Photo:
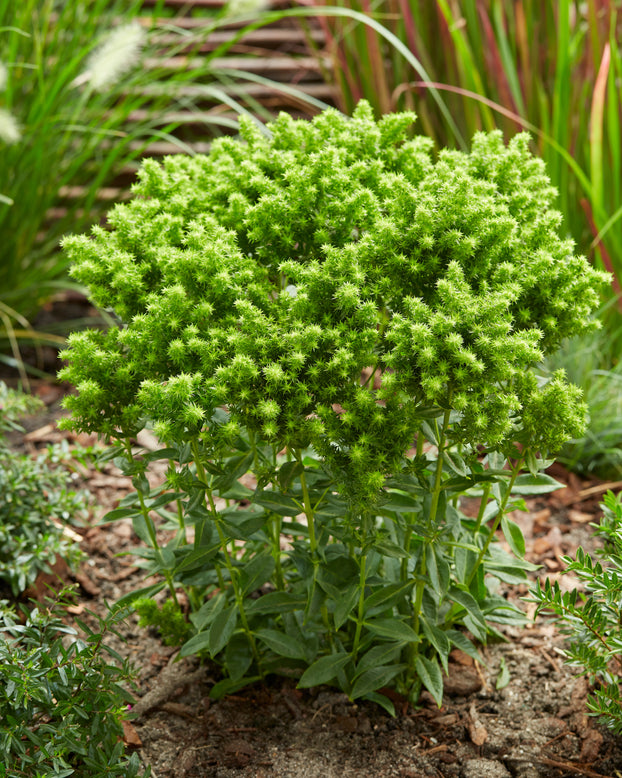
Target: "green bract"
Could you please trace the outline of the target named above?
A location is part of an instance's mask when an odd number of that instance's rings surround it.
[[[140,532],[172,590],[185,579],[178,567],[183,540],[177,540],[175,561],[160,554],[149,513],[150,499],[167,499],[150,491],[142,475],[148,463],[132,456],[129,439],[149,424],[163,442],[182,531],[189,520],[214,539],[214,555],[203,560],[216,576],[201,597],[230,580],[232,601],[225,608],[209,650],[214,657],[239,630],[261,674],[261,643],[278,654],[275,641],[245,615],[240,569],[255,560],[263,571],[254,583],[304,595],[307,604],[294,608],[306,629],[318,613],[317,645],[296,657],[310,664],[316,655],[338,655],[332,677],[356,697],[356,673],[342,658],[342,647],[354,664],[363,648],[388,638],[386,629],[369,627],[365,598],[387,586],[403,587],[383,601],[382,620],[399,611],[414,636],[405,650],[410,680],[416,675],[438,693],[438,675],[424,664],[448,653],[450,641],[435,634],[463,621],[473,602],[485,600],[484,567],[491,559],[494,532],[500,524],[520,555],[519,529],[504,517],[524,463],[532,472],[533,487],[552,488],[538,473],[548,452],[581,431],[586,411],[579,392],[558,374],[546,384],[531,369],[564,338],[585,330],[605,279],[557,235],[561,215],[551,208],[555,192],[523,133],[505,146],[500,133],[476,135],[470,154],[444,150],[434,160],[429,139],[409,136],[414,114],[390,115],[375,123],[369,106],[362,102],[351,119],[331,110],[306,123],[282,114],[265,135],[251,122],[241,123],[241,140],[215,140],[209,156],[170,157],[161,165],[145,160],[132,199],[109,214],[110,229],[64,240],[75,278],[89,288],[94,302],[117,313],[118,328],[73,334],[61,376],[75,384],[79,394],[68,398],[69,426],[125,440],[126,466],[142,496],[122,510],[137,511]],[[461,493],[481,496],[481,515],[470,524],[458,511]],[[271,616],[269,633],[295,635],[283,615]],[[441,598],[423,618],[427,588],[431,582]],[[237,480],[249,470],[259,479],[255,493]],[[471,609],[469,629],[482,639],[474,624],[488,619]],[[247,541],[243,553],[228,544],[235,538]],[[217,495],[229,501],[223,513],[213,501]],[[285,528],[283,517],[305,517]]]

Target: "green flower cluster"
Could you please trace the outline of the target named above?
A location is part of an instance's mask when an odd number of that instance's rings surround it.
[[[76,384],[79,393],[67,400],[74,428],[112,435],[131,435],[149,421],[163,440],[180,442],[204,431],[211,442],[243,426],[270,442],[297,449],[312,443],[341,483],[367,496],[375,493],[409,449],[429,406],[453,410],[453,440],[506,450],[515,440],[542,451],[557,448],[566,436],[578,434],[586,411],[576,390],[557,375],[551,386],[540,386],[527,372],[564,339],[585,330],[607,277],[573,254],[573,244],[559,237],[560,214],[551,208],[555,193],[540,161],[530,154],[528,136],[522,133],[505,146],[500,133],[477,134],[471,152],[442,151],[434,161],[428,139],[408,135],[414,114],[394,114],[376,121],[363,101],[350,119],[330,109],[308,122],[281,115],[265,137],[253,123],[241,121],[241,139],[219,138],[208,155],[143,162],[133,201],[115,207],[109,216],[110,231],[95,227],[92,235],[65,239],[75,278],[89,288],[94,303],[115,312],[121,323],[107,332],[90,331],[72,334],[62,378]],[[226,428],[218,427],[213,414],[222,405],[231,412]]]

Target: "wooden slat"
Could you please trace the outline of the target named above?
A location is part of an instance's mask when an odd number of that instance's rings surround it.
[[[324,36],[321,30],[312,30],[307,33],[297,29],[276,27],[265,27],[247,32],[235,46],[241,46],[281,50],[285,48],[290,48],[294,45],[305,45],[308,38],[319,44],[324,43]],[[210,51],[227,42],[231,39],[232,30],[219,29],[210,32],[208,37],[202,42],[200,50]],[[162,33],[158,37],[158,42],[167,45],[178,45],[180,41],[179,35]],[[189,29],[205,27],[204,23]],[[186,21],[202,21],[200,20],[190,19]]]
[[[206,87],[213,86],[225,94],[235,97],[247,95],[255,99],[270,96],[274,96],[277,86],[259,84],[241,81],[237,83],[221,84],[217,82],[203,86],[190,84],[182,86],[176,89],[176,94],[183,97],[204,98],[210,98],[206,93]],[[305,94],[332,105],[335,95],[333,87],[322,82],[314,81],[309,83],[283,83],[283,86],[293,86]]]
[[[269,73],[273,71],[291,71],[295,73],[301,71],[310,71],[317,72],[321,70],[321,63],[314,57],[303,57],[299,58],[278,54],[267,57],[218,57],[210,60],[210,67],[215,70],[241,70],[255,73],[260,72]],[[161,68],[173,70],[182,70],[200,68],[203,62],[200,58],[194,57],[175,56],[167,58],[145,58],[143,67],[154,69]],[[329,65],[327,60],[324,65]]]

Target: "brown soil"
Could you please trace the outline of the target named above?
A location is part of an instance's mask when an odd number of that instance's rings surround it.
[[[218,702],[210,701],[209,694],[218,672],[189,660],[176,661],[176,651],[163,646],[156,635],[139,628],[135,616],[124,627],[125,643],[114,643],[115,648],[132,659],[137,672],[136,718],[124,728],[127,748],[136,750],[155,778],[420,778],[427,776],[466,778],[559,778],[563,776],[622,776],[622,743],[586,715],[587,682],[562,663],[563,639],[552,622],[542,618],[522,630],[505,629],[506,642],[481,648],[484,664],[476,667],[465,655],[453,654],[442,709],[424,692],[417,708],[396,697],[396,719],[370,704],[355,704],[328,686],[299,692],[292,681],[271,677],[268,685],[249,688]],[[118,556],[139,543],[128,520],[98,527],[96,522],[126,494],[131,484],[110,465],[101,471],[83,471],[80,480],[93,496],[92,526],[79,530],[87,560],[76,578],[81,587],[78,609],[105,613],[106,603],[145,583],[131,556]],[[563,588],[578,586],[578,580],[563,572],[562,554],[573,554],[579,544],[592,551],[596,544],[588,524],[598,517],[598,501],[605,489],[594,483],[584,483],[559,469],[554,474],[568,485],[550,497],[528,500],[529,514],[517,514],[527,540],[529,559],[543,566],[539,577],[554,576]],[[40,381],[35,388],[48,406],[48,413],[29,421],[27,435],[12,438],[16,448],[30,450],[71,437],[55,429],[62,389]],[[526,610],[533,606],[520,600],[527,588],[508,592]],[[510,672],[509,684],[497,689],[503,666]],[[94,441],[77,435],[82,444]]]

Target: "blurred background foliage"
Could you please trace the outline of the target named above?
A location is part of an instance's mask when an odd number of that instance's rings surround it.
[[[230,5],[198,2],[201,17],[183,13],[178,3],[109,0],[0,0],[0,362],[18,370],[25,384],[28,372],[37,374],[37,364],[22,359],[22,352],[30,345],[62,346],[64,333],[82,322],[52,322],[43,330],[32,327],[32,320],[49,299],[76,288],[67,278],[66,258],[57,250],[63,234],[81,232],[105,213],[113,202],[126,196],[140,157],[179,152],[192,154],[206,149],[210,138],[223,132],[236,132],[238,114],[251,113],[260,123],[272,115],[253,95],[253,86],[265,89],[272,82],[262,74],[238,67],[244,61],[223,59],[233,44],[236,32],[249,18]],[[327,105],[290,84],[281,87],[310,113]]]
[[[534,151],[545,159],[564,215],[563,229],[576,241],[578,251],[612,273],[611,291],[602,308],[603,331],[565,346],[543,369],[566,368],[570,378],[585,389],[593,420],[585,438],[568,446],[561,456],[573,469],[622,477],[622,369],[618,357],[622,344],[622,134],[622,0],[279,0],[188,0],[24,0],[0,0],[0,251],[0,361],[34,373],[36,364],[19,362],[23,347],[30,343],[57,345],[78,322],[56,323],[37,333],[30,323],[49,298],[71,288],[57,243],[64,233],[82,231],[126,191],[139,158],[150,154],[203,151],[213,135],[235,132],[235,115],[248,112],[263,123],[282,108],[307,117],[331,103],[347,114],[362,97],[371,102],[377,114],[412,108],[419,116],[418,130],[433,137],[438,147],[467,148],[475,131],[502,128],[506,139],[525,128],[532,134]],[[121,26],[138,25],[144,34],[135,38],[136,50],[103,86],[92,79],[93,64],[115,31]]]

